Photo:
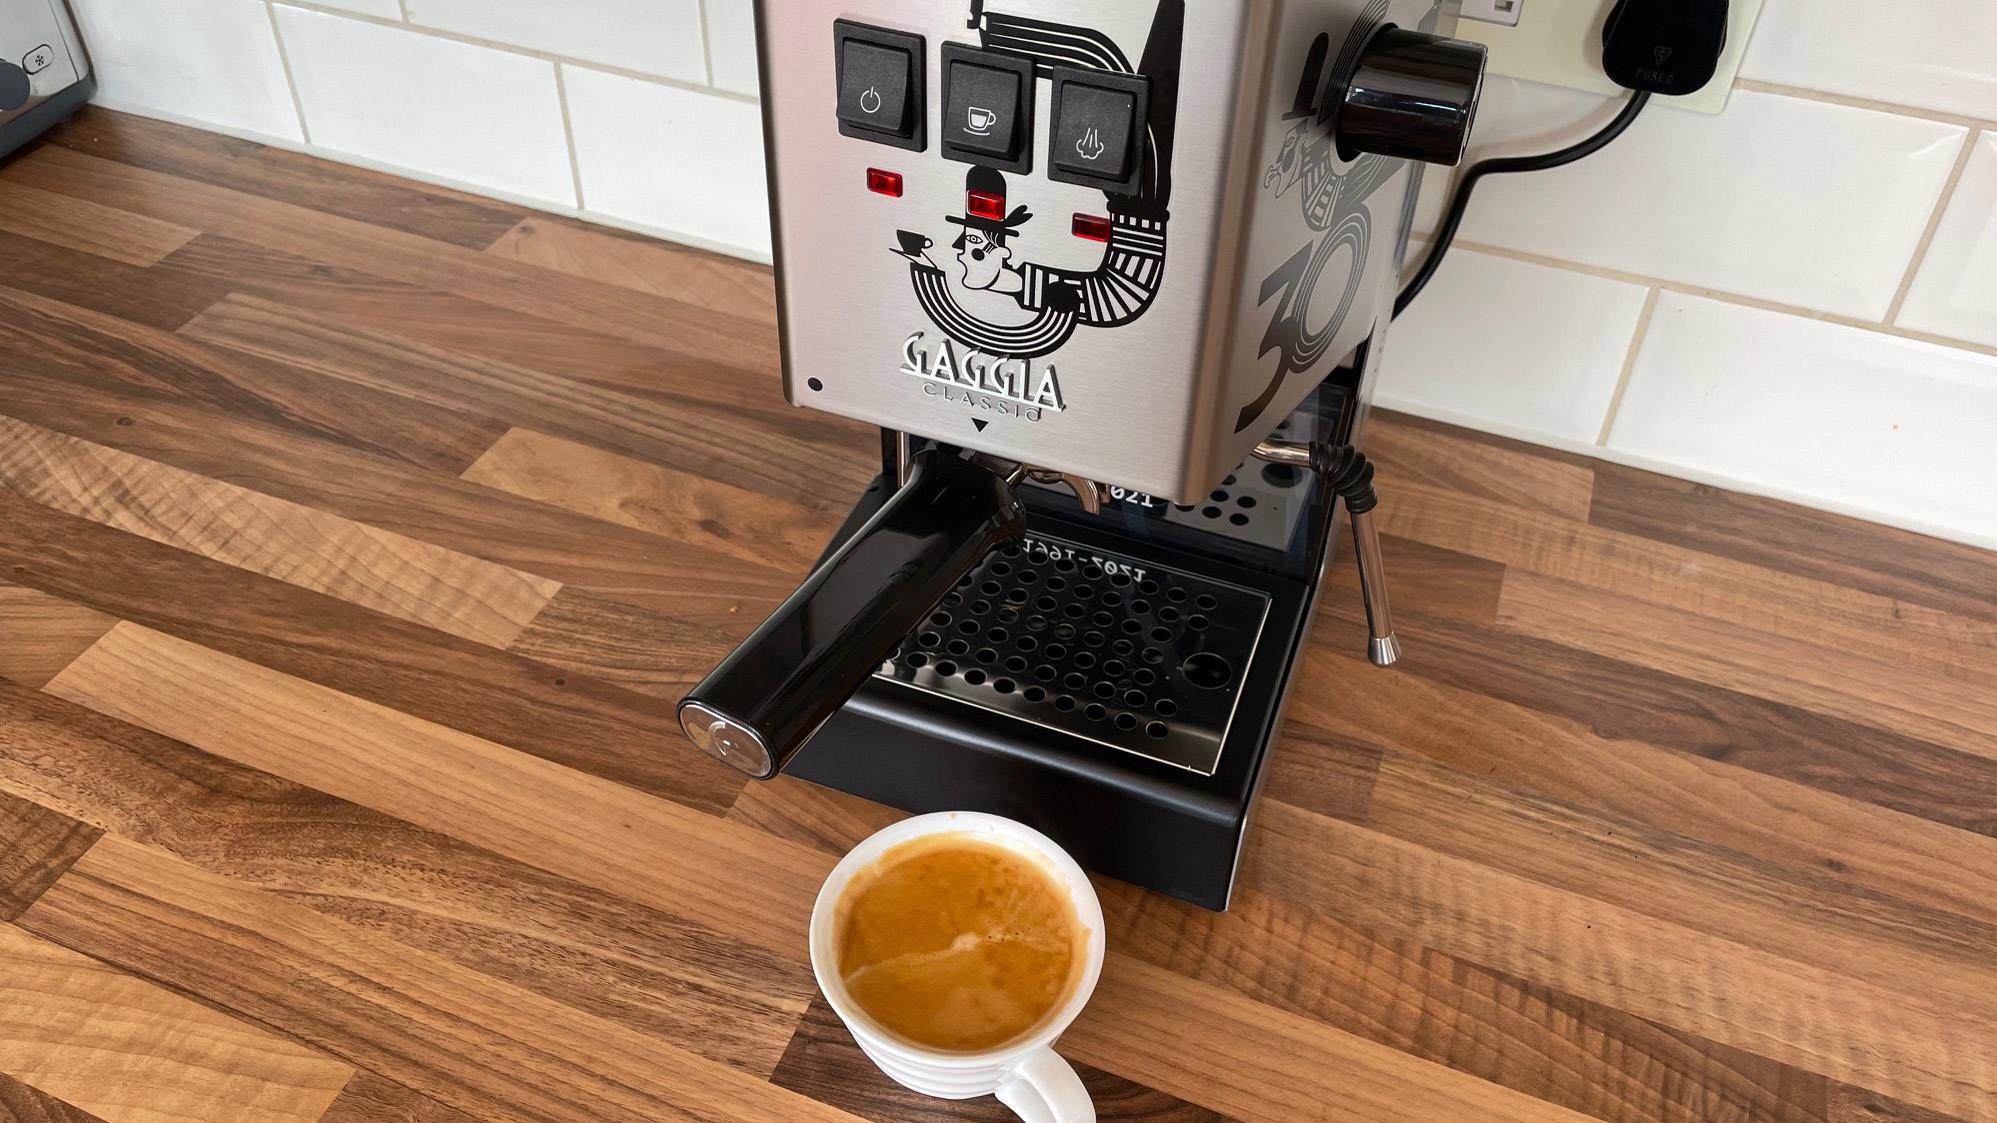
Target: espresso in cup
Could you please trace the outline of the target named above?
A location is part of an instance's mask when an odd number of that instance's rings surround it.
[[[837,969],[847,994],[873,1022],[907,1043],[936,1051],[974,1053],[1000,1048],[1037,1031],[1073,997],[1089,959],[1088,933],[1077,917],[1069,888],[1036,858],[991,839],[963,832],[923,836],[892,848],[855,876],[840,898],[836,913]]]

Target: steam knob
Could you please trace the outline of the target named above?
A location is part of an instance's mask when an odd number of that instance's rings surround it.
[[[1387,28],[1367,43],[1348,81],[1337,121],[1336,136],[1342,155],[1349,159],[1364,152],[1450,166],[1457,164],[1464,154],[1481,94],[1487,50],[1480,44],[1399,28]]]

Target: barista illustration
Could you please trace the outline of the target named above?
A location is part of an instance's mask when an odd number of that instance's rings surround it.
[[[1011,265],[1012,251],[1006,243],[1033,216],[1027,207],[1020,204],[1002,218],[991,218],[967,213],[964,217],[948,216],[945,220],[965,228],[952,245],[962,269],[962,283],[965,288],[1011,294],[1024,293],[1026,280],[1022,270]],[[1005,212],[1006,183],[1002,172],[976,165],[967,174],[966,198],[998,199],[996,212]]]
[[[972,0],[971,20],[986,47],[1035,58],[1041,79],[1057,66],[1146,76],[1150,83],[1150,107],[1138,181],[1134,194],[1103,193],[1111,230],[1101,263],[1092,270],[1061,269],[1022,259],[1019,241],[1033,214],[1028,205],[1009,202],[1007,177],[997,169],[975,164],[967,172],[965,213],[942,219],[962,229],[949,245],[958,266],[953,277],[929,255],[935,242],[921,231],[899,230],[896,252],[908,260],[912,288],[923,311],[949,338],[984,355],[1010,359],[1034,359],[1056,352],[1082,328],[1115,328],[1135,321],[1149,309],[1161,287],[1165,262],[1180,59],[1186,0],[1159,0],[1140,62],[1134,68],[1117,44],[1097,30],[988,10],[987,0]],[[1024,323],[995,323],[967,309],[958,297],[958,290],[1006,295],[1031,315]]]

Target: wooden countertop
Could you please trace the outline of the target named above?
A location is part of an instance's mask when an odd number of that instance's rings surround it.
[[[689,750],[671,720],[675,697],[793,586],[874,469],[869,430],[781,405],[766,270],[237,141],[94,110],[0,170],[0,869],[0,1120],[233,1123],[1007,1118],[993,1102],[915,1101],[868,1066],[814,991],[802,936],[814,891],[841,851],[895,814],[791,780],[749,785]],[[1233,912],[1221,916],[1102,881],[1112,953],[1096,1002],[1063,1041],[1109,1119],[1419,1121],[1997,1120],[1997,559],[1970,549],[1399,417],[1372,429],[1407,661],[1390,674],[1366,666],[1352,574],[1342,570],[1297,689]]]

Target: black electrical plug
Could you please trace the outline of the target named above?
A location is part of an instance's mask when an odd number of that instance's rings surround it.
[[[1604,69],[1611,80],[1626,88],[1664,95],[1688,95],[1704,87],[1715,74],[1727,36],[1728,0],[1619,0],[1608,17],[1603,31]]]

